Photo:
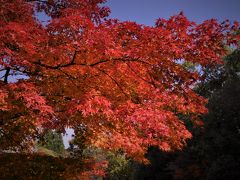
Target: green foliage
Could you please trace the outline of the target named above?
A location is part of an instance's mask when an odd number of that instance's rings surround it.
[[[182,65],[185,69],[192,72],[196,70],[196,64],[192,62],[186,61],[184,61],[184,63]]]
[[[37,145],[37,151],[39,154],[43,154],[48,156],[57,157],[58,157],[58,154],[57,153],[53,151],[43,147],[39,145]]]
[[[49,155],[55,156],[59,155],[63,155],[64,151],[65,151],[64,148],[63,140],[61,134],[54,131],[48,131],[39,142],[38,145],[38,151],[44,152]]]
[[[238,50],[233,51],[230,55],[225,58],[226,65],[226,69],[229,77],[231,78],[235,78],[239,76],[238,75],[240,71],[240,49],[236,49]]]
[[[125,156],[126,155],[121,152],[112,152],[98,148],[93,147],[89,147],[83,150],[83,156],[86,158],[94,159],[95,162],[102,162],[107,161],[108,166],[107,167],[105,170],[106,174],[106,178],[110,180],[121,180],[130,179],[132,175],[132,171],[134,170],[133,161]]]
[[[108,152],[107,155],[108,163],[107,176],[109,180],[120,180],[129,179],[131,176],[133,169],[133,162],[124,155],[120,153],[112,153]]]

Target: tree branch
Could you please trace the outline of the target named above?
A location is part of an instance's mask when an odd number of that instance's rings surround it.
[[[142,77],[131,67],[129,63],[127,63],[128,66],[131,71],[132,69],[132,72],[134,72],[138,78],[139,78],[145,82],[155,87],[156,87],[156,85],[150,81],[147,80]]]
[[[4,83],[8,84],[6,83],[8,83],[8,78],[10,71],[10,67],[6,67],[6,71],[4,77]]]
[[[62,64],[61,66],[61,64],[54,66],[49,65],[41,63],[40,61],[33,62],[33,63],[46,68],[51,69],[56,69],[54,70],[61,68],[70,66],[75,65],[76,65],[75,61],[76,57],[78,51],[75,51],[73,55],[73,56],[72,60],[68,63],[66,64]]]
[[[141,58],[132,58],[127,56],[119,58],[112,58],[98,61],[90,64],[84,63],[76,63],[75,61],[77,54],[80,51],[75,51],[72,59],[69,63],[65,64],[59,64],[55,66],[53,66],[41,63],[40,61],[32,62],[35,64],[41,66],[45,68],[56,70],[62,68],[72,66],[74,65],[87,66],[93,67],[97,65],[111,61],[115,61],[128,62],[137,62],[142,63],[151,66],[153,65],[145,61],[141,60],[139,59]]]
[[[35,2],[44,3],[48,3],[48,1],[40,0],[25,0],[28,2]]]
[[[100,69],[96,67],[96,69],[109,77],[118,87],[126,97],[130,97],[126,94],[128,93],[125,93],[125,92],[119,83],[111,76],[106,72],[105,71]]]

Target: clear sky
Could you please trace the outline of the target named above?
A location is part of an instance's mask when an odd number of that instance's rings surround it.
[[[232,21],[240,21],[240,0],[108,0],[106,5],[109,6],[112,12],[111,15],[112,18],[117,18],[121,20],[126,20],[135,21],[141,24],[150,25],[154,25],[155,20],[160,17],[163,18],[167,18],[180,12],[183,11],[186,16],[191,20],[195,21],[199,23],[207,19],[215,18],[221,21],[228,19]]]

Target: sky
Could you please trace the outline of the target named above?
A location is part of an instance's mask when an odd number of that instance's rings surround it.
[[[240,21],[240,0],[108,0],[106,4],[111,10],[111,17],[119,19],[124,21],[126,20],[131,21],[135,21],[138,23],[148,25],[154,25],[156,18],[168,18],[173,15],[175,15],[182,11],[183,11],[186,16],[191,20],[200,23],[205,20],[209,19],[214,18],[220,21],[227,19],[232,21],[236,21],[236,20]]]

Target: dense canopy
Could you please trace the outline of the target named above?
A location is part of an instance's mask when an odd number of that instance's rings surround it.
[[[239,28],[237,23],[231,24],[227,21],[220,24],[214,19],[198,24],[190,21],[181,13],[168,19],[158,19],[154,27],[146,26],[130,22],[122,22],[118,20],[108,18],[110,10],[103,6],[104,0],[5,0],[0,0],[0,71],[3,76],[0,82],[0,150],[30,150],[35,141],[44,129],[55,129],[62,132],[68,127],[74,128],[76,136],[84,136],[87,144],[111,150],[116,150],[120,149],[136,160],[144,161],[144,154],[149,146],[156,146],[165,151],[177,149],[181,149],[191,134],[180,119],[181,115],[189,116],[193,122],[200,125],[200,116],[208,111],[205,107],[206,99],[196,94],[192,89],[201,78],[200,74],[183,67],[183,62],[193,63],[203,68],[212,66],[222,62],[221,58],[227,53],[225,46],[238,41],[231,32]],[[43,23],[39,17],[39,13],[45,14],[46,18],[50,19],[48,23]]]

